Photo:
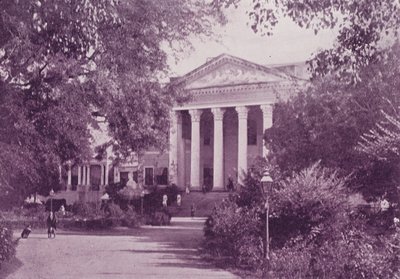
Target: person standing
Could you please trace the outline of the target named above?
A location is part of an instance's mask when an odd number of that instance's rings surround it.
[[[163,198],[162,205],[164,208],[167,207],[168,196],[165,194],[164,193]]]
[[[54,213],[55,212],[50,211],[50,213],[47,219],[48,234],[48,238],[51,238],[52,233],[53,234],[53,238],[55,238],[56,222],[56,217]]]

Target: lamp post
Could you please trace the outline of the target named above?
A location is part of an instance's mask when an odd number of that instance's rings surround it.
[[[52,188],[49,193],[50,197],[51,205],[51,212],[53,212],[52,198],[54,194],[54,190]]]
[[[267,170],[265,170],[261,179],[262,189],[265,201],[266,225],[266,233],[265,238],[266,236],[265,243],[265,259],[267,262],[267,273],[268,275],[269,267],[269,260],[270,262],[269,253],[269,199],[270,189],[272,188],[273,180]]]

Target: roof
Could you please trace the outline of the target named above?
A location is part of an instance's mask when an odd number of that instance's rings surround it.
[[[308,74],[304,74],[307,72],[306,63],[304,62],[300,62],[280,64],[263,65],[259,64],[234,56],[225,53],[218,56],[212,58],[208,58],[206,62],[193,70],[180,77],[171,77],[170,82],[177,84],[183,83],[192,80],[201,75],[206,71],[209,71],[225,63],[231,62],[237,65],[242,65],[246,67],[260,71],[280,78],[287,79],[299,78],[300,79],[307,79]]]

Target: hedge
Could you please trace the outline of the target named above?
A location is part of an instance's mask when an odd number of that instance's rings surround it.
[[[0,222],[0,269],[4,261],[10,260],[15,254],[16,250],[16,241],[13,240],[13,231],[4,224]]]

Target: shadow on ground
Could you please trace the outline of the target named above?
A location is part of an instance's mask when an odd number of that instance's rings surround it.
[[[203,226],[205,219],[203,218],[197,218],[193,219],[189,218],[173,218],[169,227],[156,227],[146,226],[141,229],[141,235],[145,237],[138,238],[138,242],[149,243],[158,243],[160,246],[155,249],[150,249],[139,250],[141,249],[124,250],[124,252],[148,254],[153,254],[161,260],[154,264],[157,266],[179,268],[208,269],[213,269],[213,265],[210,263],[202,260],[199,250],[203,237]],[[169,261],[163,262],[164,259],[175,259],[175,261]]]
[[[4,263],[2,265],[0,269],[0,278],[5,278],[9,275],[13,273],[20,268],[23,264],[18,258],[14,257],[11,260]]]
[[[139,229],[116,228],[112,230],[87,232],[65,231],[59,231],[55,239],[48,239],[46,232],[34,231],[30,238],[21,242],[17,250],[17,256],[22,262],[20,268],[15,264],[16,271],[10,269],[10,279],[35,279],[39,278],[48,279],[59,278],[63,279],[78,278],[92,279],[127,278],[157,278],[238,278],[232,274],[219,268],[211,263],[203,260],[198,249],[203,239],[203,229],[204,219],[196,218],[173,218],[169,227],[158,227],[144,226]],[[62,259],[62,261],[56,260],[47,265],[50,252],[50,256]]]

